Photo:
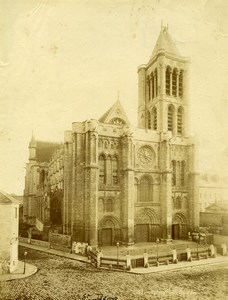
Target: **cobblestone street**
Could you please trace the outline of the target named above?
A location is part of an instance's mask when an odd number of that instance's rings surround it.
[[[43,299],[47,300],[56,299],[60,300],[64,299],[87,300],[97,299],[102,300],[130,300],[139,299],[141,300],[150,299],[224,299],[228,296],[227,285],[227,276],[228,264],[213,265],[202,267],[183,270],[179,270],[174,272],[167,272],[139,275],[118,272],[99,270],[94,268],[88,264],[44,253],[30,249],[25,249],[28,253],[27,258],[28,263],[38,266],[38,272],[34,275],[25,279],[16,280],[5,282],[0,282],[0,299],[3,300],[25,299],[23,300],[34,299],[39,300]],[[20,247],[20,259],[22,259],[25,248]]]

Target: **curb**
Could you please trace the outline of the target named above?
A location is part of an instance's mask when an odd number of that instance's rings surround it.
[[[168,266],[164,266],[162,265],[158,267],[155,266],[147,268],[141,268],[131,269],[130,271],[118,269],[110,269],[102,267],[98,268],[98,269],[102,270],[118,272],[122,272],[130,274],[134,274],[138,275],[154,273],[162,272],[166,272],[177,271],[181,269],[195,268],[196,267],[202,266],[202,267],[210,265],[224,263],[224,262],[228,262],[228,256],[221,256],[221,260],[220,257],[213,258],[209,258],[209,259],[205,261],[206,260],[197,261],[197,263],[191,262],[184,262],[177,264],[171,264]],[[50,254],[59,256],[85,263],[89,264],[95,268],[96,268],[91,262],[90,260],[82,258],[79,256],[74,254],[72,254],[76,256],[67,255],[57,250],[49,249],[45,249],[41,247],[20,242],[19,245],[25,247]],[[139,271],[134,271],[137,270]]]
[[[27,269],[27,271],[24,275],[23,273],[23,269],[24,267],[23,262],[19,261],[18,262],[18,269],[13,272],[14,273],[0,275],[0,282],[4,282],[9,281],[23,279],[31,276],[37,273],[38,269],[35,265],[33,265],[26,263]]]

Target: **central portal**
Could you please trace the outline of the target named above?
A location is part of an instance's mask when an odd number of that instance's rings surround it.
[[[149,242],[149,224],[137,224],[135,227],[135,237],[136,243],[145,242]]]

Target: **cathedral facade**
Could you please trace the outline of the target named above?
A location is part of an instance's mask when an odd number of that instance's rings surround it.
[[[161,31],[149,62],[138,67],[138,128],[133,130],[119,100],[98,120],[91,120],[83,122],[74,122],[71,130],[65,132],[64,143],[56,148],[51,157],[46,162],[38,163],[36,159],[36,142],[30,143],[30,161],[27,167],[27,174],[31,173],[30,166],[35,164],[38,168],[37,189],[34,195],[29,195],[30,175],[26,175],[27,188],[25,190],[25,220],[29,220],[29,210],[34,212],[34,217],[45,225],[52,226],[56,220],[62,228],[62,233],[70,235],[74,241],[87,242],[93,245],[112,245],[118,241],[127,244],[142,242],[154,242],[158,237],[166,240],[186,238],[189,231],[196,229],[199,225],[198,196],[198,180],[196,151],[193,139],[188,134],[188,112],[189,108],[188,89],[188,76],[189,60],[181,56],[172,39],[166,27],[162,27]],[[56,213],[59,217],[55,220]]]

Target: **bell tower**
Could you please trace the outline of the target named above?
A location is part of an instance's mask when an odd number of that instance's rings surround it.
[[[138,67],[138,89],[139,93],[138,98],[138,127],[157,131],[159,133],[164,133],[171,132],[172,137],[183,137],[188,135],[188,75],[189,59],[182,56],[178,50],[168,31],[168,26],[161,26],[161,30],[150,59],[148,63]]]

